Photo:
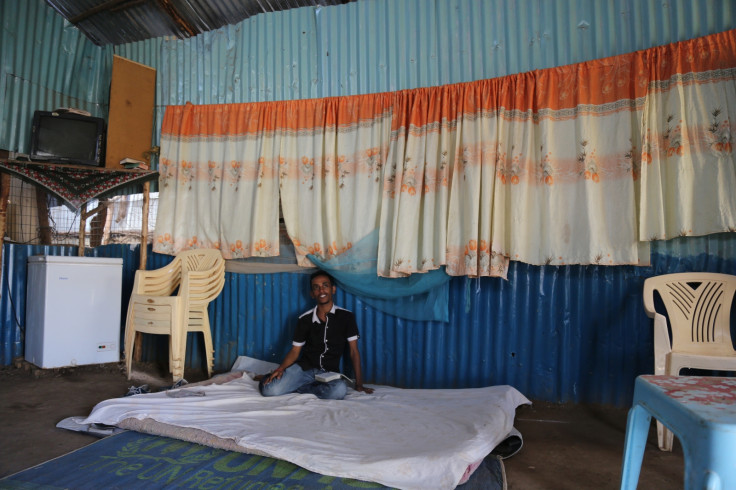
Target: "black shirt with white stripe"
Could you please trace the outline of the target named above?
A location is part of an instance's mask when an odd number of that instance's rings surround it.
[[[348,310],[333,305],[332,309],[327,315],[327,321],[323,323],[319,320],[316,307],[302,314],[299,318],[293,339],[293,345],[302,347],[301,355],[297,363],[304,370],[316,368],[328,371],[339,372],[341,359],[346,343],[359,338],[359,334],[354,314]]]

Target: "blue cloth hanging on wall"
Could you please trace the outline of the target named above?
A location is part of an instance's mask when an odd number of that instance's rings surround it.
[[[344,290],[358,297],[362,301],[383,312],[411,320],[449,322],[449,277],[443,268],[424,273],[418,273],[402,278],[386,278],[377,276],[378,228],[358,242],[349,250],[328,260],[322,260],[314,255],[307,256],[316,266],[332,275]]]

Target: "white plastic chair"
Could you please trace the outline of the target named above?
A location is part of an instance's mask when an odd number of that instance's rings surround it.
[[[128,308],[126,321],[125,342],[126,370],[130,380],[135,339],[137,332],[164,335],[169,335],[169,369],[175,381],[183,378],[187,336],[187,332],[199,332],[203,334],[208,374],[211,378],[214,365],[214,350],[207,308],[209,303],[219,295],[224,285],[225,262],[218,250],[203,249],[180,252],[166,267],[150,271],[140,270],[136,272],[133,289]]]
[[[721,371],[736,371],[736,356],[730,332],[730,312],[736,286],[736,276],[724,274],[692,272],[662,275],[646,279],[644,283],[643,300],[647,315],[654,320],[654,359],[655,375],[679,375],[682,368],[691,368]],[[658,442],[659,448],[664,451],[672,451],[673,434],[657,421]],[[672,337],[668,333],[667,319],[654,309],[654,290],[660,294],[668,315]]]

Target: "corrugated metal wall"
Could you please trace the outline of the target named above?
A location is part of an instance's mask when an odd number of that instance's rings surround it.
[[[200,104],[288,100],[391,91],[490,78],[611,56],[736,28],[736,2],[717,0],[457,0],[361,0],[340,6],[300,8],[258,15],[241,22],[185,40],[158,38],[114,47],[115,53],[157,69],[157,129],[166,105],[191,103]],[[76,106],[102,116],[106,115],[113,47],[96,47],[41,0],[6,0],[0,4],[2,23],[0,89],[0,149],[27,152],[31,116],[34,109]]]
[[[156,128],[160,129],[165,105],[255,102],[328,97],[392,91],[484,79],[611,56],[736,28],[736,3],[713,0],[592,0],[362,0],[341,6],[302,8],[255,17],[187,40],[155,39],[115,47],[115,53],[158,69]]]
[[[6,243],[3,248],[2,261],[2,284],[0,300],[0,365],[10,365],[14,358],[23,355],[26,308],[27,268],[28,257],[36,255],[77,256],[77,247],[12,244]],[[87,250],[86,255],[96,257],[116,257],[123,258],[123,280],[121,301],[126,306],[132,289],[135,271],[138,267],[140,256],[139,248],[121,245],[110,245]],[[121,324],[124,324],[125,308],[121,313]]]
[[[611,56],[736,28],[736,3],[717,0],[679,0],[663,2],[659,0],[444,0],[362,0],[340,6],[303,8],[252,17],[241,23],[186,40],[157,39],[115,47],[115,53],[158,68],[161,85],[159,105],[191,103],[202,104],[303,99],[391,91],[484,79]]]
[[[360,328],[365,377],[368,382],[416,388],[461,388],[510,383],[530,398],[551,401],[589,402],[625,406],[630,403],[635,375],[653,372],[653,339],[651,322],[644,313],[641,295],[644,279],[658,274],[696,270],[736,274],[736,235],[723,234],[706,237],[682,238],[653,245],[652,267],[564,266],[533,266],[512,262],[507,280],[453,278],[450,284],[450,323],[407,321],[378,311],[339,289],[335,302],[355,312]],[[288,350],[296,316],[312,306],[306,273],[249,274],[226,273],[226,287],[209,308],[213,332],[216,371],[227,371],[239,354],[279,362]],[[21,329],[25,324],[26,257],[37,254],[74,255],[75,247],[4,246],[3,285],[0,312],[2,324],[2,365],[23,354]],[[123,257],[124,277],[122,307],[123,316],[139,259],[138,249],[125,246],[106,246],[90,251],[92,256]],[[144,345],[144,360],[166,360],[166,339],[147,336]],[[200,337],[189,335],[187,368],[203,369],[204,354]],[[149,253],[148,269],[166,266],[172,257]],[[674,246],[680,247],[677,255],[670,255]],[[692,249],[686,258],[679,251]]]
[[[363,0],[338,7],[306,8],[256,16],[241,23],[188,40],[158,39],[116,47],[115,53],[157,68],[157,127],[166,104],[248,102],[345,95],[396,90],[481,79],[609,56],[736,28],[735,2],[634,0],[596,1]],[[726,234],[711,237],[679,239],[653,245],[652,267],[535,267],[514,263],[507,280],[455,278],[451,283],[451,323],[410,322],[377,312],[350,295],[339,293],[337,301],[358,313],[367,381],[423,388],[480,386],[508,382],[533,399],[628,405],[635,374],[652,371],[652,331],[641,305],[641,284],[649,275],[688,270],[736,273],[736,235]],[[41,104],[78,106],[94,112],[105,109],[111,51],[95,47],[39,0],[2,2],[2,72],[0,76],[0,148],[22,152],[28,139],[29,114]],[[226,370],[239,353],[277,361],[287,350],[295,315],[310,306],[305,276],[299,274],[243,275],[228,273],[225,290],[210,308],[215,339],[217,370]],[[0,363],[6,365],[22,352],[21,327],[25,317],[25,260],[32,254],[74,255],[76,248],[7,245],[4,250],[0,315]],[[137,248],[103,247],[92,252],[125,258],[124,311],[138,259]],[[202,366],[201,344],[190,335],[189,366]],[[160,267],[171,258],[149,253],[148,268]],[[148,342],[146,356],[165,356],[155,342]]]
[[[666,254],[655,243],[651,268],[593,266],[541,267],[512,262],[507,281],[488,278],[477,279],[453,278],[450,284],[450,323],[406,321],[377,311],[355,297],[339,290],[335,301],[356,313],[361,332],[361,347],[366,379],[377,383],[416,388],[457,388],[511,384],[531,398],[553,401],[591,402],[624,406],[630,403],[635,375],[653,372],[653,339],[651,323],[644,312],[641,297],[643,280],[661,273],[698,270],[736,274],[736,236],[727,234],[683,240],[683,248],[693,247],[713,252],[693,254],[687,259]],[[217,368],[225,371],[240,353],[279,363],[288,350],[296,316],[311,306],[306,275],[294,274],[252,275],[229,274],[225,293],[210,309],[216,327]]]
[[[31,123],[34,110],[51,110],[63,107],[76,107],[87,111],[96,116],[106,118],[108,110],[109,87],[112,62],[112,47],[102,48],[95,45],[41,0],[21,1],[4,1],[0,2],[2,29],[0,40],[0,58],[2,65],[0,72],[0,149],[23,153],[29,153]]]

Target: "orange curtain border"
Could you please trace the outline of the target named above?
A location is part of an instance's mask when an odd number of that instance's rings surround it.
[[[202,137],[244,136],[273,131],[310,131],[316,128],[350,126],[381,117],[391,117],[396,107],[413,107],[416,102],[423,103],[426,110],[414,110],[409,114],[399,111],[392,129],[424,126],[430,123],[454,121],[464,114],[498,111],[532,113],[569,110],[582,106],[598,106],[611,105],[623,100],[635,100],[646,96],[649,90],[679,74],[708,72],[736,67],[736,29],[702,37],[601,59],[483,80],[391,92],[297,100],[247,103],[167,106],[162,124],[162,135],[187,138]]]

